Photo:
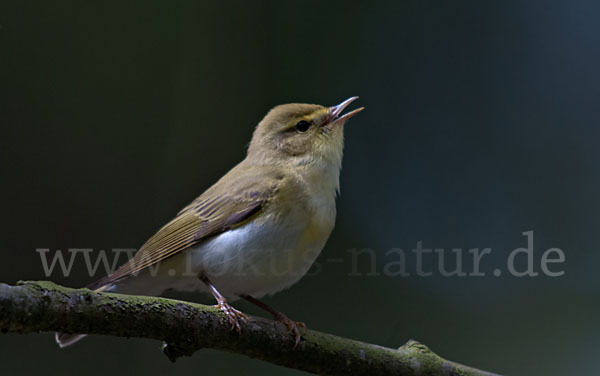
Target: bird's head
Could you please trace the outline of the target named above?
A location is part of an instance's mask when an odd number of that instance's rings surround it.
[[[277,106],[270,110],[264,118],[258,125],[253,135],[248,151],[248,158],[252,161],[258,163],[292,167],[297,166],[308,166],[316,164],[340,168],[343,146],[343,126],[348,119],[363,109],[361,108],[342,114],[343,110],[358,97],[352,97],[335,106],[329,107],[312,104],[291,103]]]

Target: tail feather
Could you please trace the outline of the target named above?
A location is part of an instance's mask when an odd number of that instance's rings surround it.
[[[87,336],[87,334],[71,334],[56,332],[55,335],[55,340],[57,344],[58,344],[60,348],[64,348],[73,344],[77,342],[83,338]],[[113,285],[103,285],[95,282],[94,291],[97,292],[101,292],[110,288]]]
[[[86,336],[88,335],[86,334],[71,334],[56,332],[55,335],[55,339],[60,348],[63,348],[71,345],[77,342]]]

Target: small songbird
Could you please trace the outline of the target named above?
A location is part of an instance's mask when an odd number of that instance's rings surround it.
[[[228,302],[242,298],[264,309],[286,325],[294,335],[297,345],[301,338],[298,326],[304,326],[258,300],[262,296],[275,293],[296,283],[309,269],[323,248],[334,226],[336,212],[335,199],[339,191],[339,177],[342,159],[344,123],[364,108],[359,108],[342,115],[343,110],[358,97],[352,97],[335,106],[325,107],[320,105],[292,103],[274,107],[256,127],[245,159],[179,213],[144,244],[134,256],[113,273],[88,286],[91,290],[139,295],[159,295],[168,289],[209,292],[215,297],[218,306],[226,315],[233,329],[240,331],[240,321],[246,321],[245,315],[231,306]],[[62,347],[73,344],[86,334],[56,333],[56,341]]]

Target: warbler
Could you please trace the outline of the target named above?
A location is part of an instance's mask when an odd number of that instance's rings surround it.
[[[294,284],[307,272],[323,248],[333,229],[336,215],[335,200],[340,188],[339,178],[342,161],[344,124],[351,117],[361,111],[362,107],[343,114],[344,109],[359,97],[352,97],[335,106],[325,107],[320,105],[295,103],[280,105],[272,108],[256,127],[249,145],[246,158],[180,212],[145,243],[133,257],[111,274],[88,286],[92,290],[138,295],[159,295],[168,289],[188,291],[204,291],[212,294],[234,329],[240,331],[240,323],[247,320],[244,314],[228,303],[242,298],[254,303],[285,324],[294,335],[296,345],[301,339],[299,327],[305,327],[258,300],[262,296],[273,294]],[[56,341],[62,347],[72,345],[86,334],[56,333]]]

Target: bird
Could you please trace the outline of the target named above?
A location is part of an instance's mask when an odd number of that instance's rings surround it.
[[[300,329],[307,328],[303,323],[291,320],[287,316],[259,300],[263,296],[274,294],[298,282],[308,271],[324,247],[334,227],[336,215],[336,198],[339,194],[344,138],[344,123],[365,107],[342,114],[346,107],[359,97],[351,97],[337,105],[329,107],[315,104],[293,103],[274,106],[255,128],[245,158],[147,240],[132,258],[110,274],[87,286],[90,290],[136,295],[158,296],[167,290],[198,291],[211,293],[233,329],[241,333],[242,323],[247,321],[246,315],[232,306],[231,302],[243,299],[256,305],[287,326],[297,345],[301,339]],[[60,348],[72,345],[87,334],[55,333],[55,339]]]

